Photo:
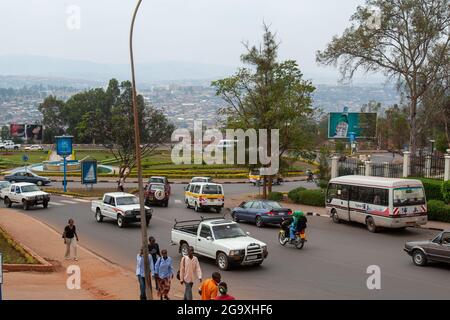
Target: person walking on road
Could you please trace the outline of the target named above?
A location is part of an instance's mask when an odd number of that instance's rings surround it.
[[[71,249],[73,249],[74,259],[76,261],[78,261],[77,250],[77,242],[80,240],[76,231],[76,225],[75,227],[73,218],[68,220],[68,224],[64,229],[63,236],[64,242],[66,246],[65,259],[69,260],[71,256]]]
[[[165,299],[166,300],[170,300],[168,296],[170,290],[171,280],[174,275],[172,262],[172,258],[168,257],[167,250],[163,249],[165,250],[161,250],[161,257],[156,261],[155,268],[154,272],[156,281],[158,281],[158,292],[161,300]]]
[[[221,277],[220,273],[216,272],[212,273],[212,278],[204,280],[199,289],[199,293],[201,296],[201,300],[212,300],[216,298],[218,294],[218,285],[221,281]]]
[[[148,251],[152,258],[153,262],[155,265],[158,259],[161,255],[159,245],[153,236],[150,236],[149,239]],[[158,283],[159,282],[155,281],[155,289],[158,290]]]
[[[220,284],[219,282],[218,288],[220,295],[215,298],[215,300],[235,300],[235,297],[232,296],[228,294],[228,288],[226,283],[225,282],[221,282]]]
[[[140,300],[147,300],[146,291],[145,275],[144,258],[144,251],[142,248],[137,256],[136,267],[136,275],[139,283],[140,293]],[[152,274],[154,270],[154,264],[150,254],[149,253],[148,257],[151,270]]]
[[[194,282],[196,276],[199,280],[201,284],[202,280],[202,273],[198,259],[194,255],[194,248],[189,246],[188,255],[181,258],[180,267],[180,280],[182,285],[185,284],[184,300],[193,300],[192,289]]]

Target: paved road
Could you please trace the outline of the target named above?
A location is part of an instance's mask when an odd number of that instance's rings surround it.
[[[309,240],[304,249],[300,250],[290,247],[282,247],[276,242],[278,227],[268,227],[259,229],[249,224],[241,224],[243,229],[268,244],[269,258],[259,267],[238,268],[223,273],[223,279],[228,282],[231,293],[239,297],[258,299],[411,299],[447,299],[450,295],[449,266],[436,265],[423,268],[415,267],[408,256],[401,251],[405,241],[431,238],[435,235],[434,231],[414,229],[397,232],[393,231],[375,234],[368,233],[363,226],[351,224],[333,224],[329,219],[322,217],[310,217],[307,231]],[[75,219],[80,235],[81,243],[103,256],[133,271],[135,256],[140,246],[140,228],[138,224],[120,230],[113,222],[96,223],[90,211],[90,204],[78,200],[54,196],[48,210],[38,209],[31,210],[26,212],[61,231],[70,216]],[[182,185],[175,185],[169,208],[155,208],[154,215],[147,233],[156,237],[162,248],[167,248],[178,264],[179,258],[177,248],[169,245],[171,227],[174,219],[194,219],[200,216],[192,210],[184,208],[181,202],[182,196]],[[382,290],[371,291],[366,288],[367,275],[366,270],[369,265],[379,265],[382,273]],[[246,185],[225,185],[225,190],[228,195],[247,192],[253,188]],[[212,260],[200,258],[205,277],[217,269]],[[292,185],[279,188],[289,190]]]

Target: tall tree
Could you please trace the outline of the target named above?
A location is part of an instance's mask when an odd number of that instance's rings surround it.
[[[225,79],[215,81],[211,84],[216,90],[216,94],[224,99],[228,105],[219,112],[227,116],[227,128],[254,129],[279,129],[280,137],[280,157],[291,149],[299,149],[307,147],[309,143],[313,141],[314,130],[311,130],[312,123],[308,119],[313,113],[311,106],[312,102],[312,94],[315,89],[310,82],[304,80],[296,62],[291,60],[280,62],[276,61],[279,45],[274,34],[270,30],[268,26],[264,25],[263,43],[259,46],[252,46],[245,44],[246,52],[241,57],[242,62],[251,68],[241,68],[235,75]],[[264,176],[263,189],[263,197],[267,198],[267,192],[271,192],[272,178]],[[267,154],[273,154],[269,138],[267,149]]]
[[[419,102],[431,84],[435,82],[438,76],[442,61],[447,58],[450,41],[450,12],[448,0],[366,0],[365,5],[358,7],[356,13],[351,17],[352,26],[346,29],[342,36],[334,38],[324,51],[317,53],[317,62],[328,65],[340,63],[340,70],[343,78],[351,79],[357,69],[362,69],[367,72],[382,71],[386,75],[397,79],[400,86],[406,91],[409,102],[410,149],[415,153],[416,145],[417,123],[417,110]]]
[[[51,95],[44,99],[44,101],[38,106],[38,110],[42,113],[43,117],[42,123],[44,128],[43,133],[43,143],[54,143],[54,137],[60,135],[64,134],[67,127],[64,115],[64,109],[65,105],[64,101],[60,100],[55,96]]]

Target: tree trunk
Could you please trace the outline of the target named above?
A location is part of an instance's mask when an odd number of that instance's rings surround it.
[[[267,178],[269,179],[268,184],[268,193],[269,195],[272,191],[273,176],[271,175]]]
[[[416,121],[417,105],[417,100],[416,96],[411,98],[410,115],[410,147],[409,151],[414,155],[416,151],[416,137],[417,125]]]
[[[267,183],[267,179],[265,175],[263,177],[263,199],[267,199],[267,188],[266,190]]]

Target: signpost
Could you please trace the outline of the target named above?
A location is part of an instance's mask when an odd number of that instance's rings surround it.
[[[97,183],[97,160],[85,160],[81,161],[81,166],[82,178],[81,183],[84,185],[90,185],[91,190],[93,186],[93,185]]]
[[[55,136],[56,142],[56,148],[57,154],[63,158],[64,164],[63,162],[64,168],[64,181],[63,179],[64,192],[67,192],[67,160],[66,158],[72,154],[73,150],[73,137],[71,136],[57,136],[56,138]]]
[[[22,157],[22,160],[25,164],[25,172],[27,172],[27,165],[28,159],[29,161],[28,155],[24,154]]]

